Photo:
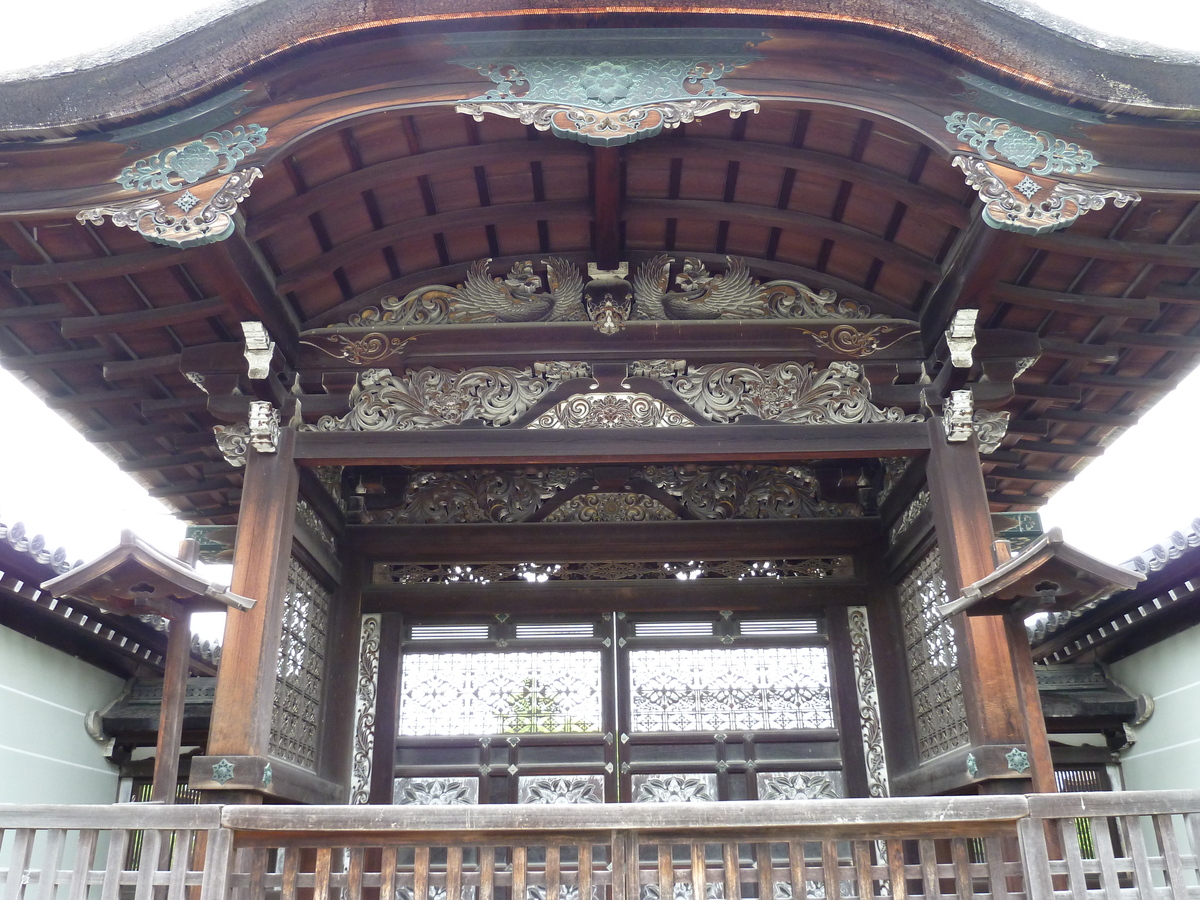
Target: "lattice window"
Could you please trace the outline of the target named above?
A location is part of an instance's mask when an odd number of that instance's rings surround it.
[[[939,550],[935,548],[912,569],[900,585],[900,600],[911,689],[914,703],[920,757],[923,762],[967,743],[969,737],[958,660],[957,640],[953,628],[937,611],[938,606],[948,601]]]
[[[283,630],[278,661],[269,747],[274,756],[310,769],[315,768],[320,698],[325,665],[326,638],[331,596],[302,565],[293,558],[289,568]]]
[[[720,731],[748,731],[778,729],[834,728],[827,649],[823,647],[780,647],[770,648],[691,649],[631,651],[629,657],[633,730],[641,732]]]
[[[544,652],[476,653],[407,653],[403,659],[399,733],[403,735],[557,734],[601,731],[602,714],[601,683],[601,657],[598,651],[552,651]]]

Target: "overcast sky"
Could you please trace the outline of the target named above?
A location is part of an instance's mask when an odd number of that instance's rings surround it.
[[[60,418],[48,412],[7,373],[0,371],[0,420],[7,424],[0,446],[0,523],[25,522],[32,533],[43,532],[51,546],[64,545],[71,558],[92,557],[117,543],[121,528],[133,528],[139,535],[173,552],[184,528]],[[1200,447],[1200,375],[1193,375],[1185,386],[1116,443],[1043,511],[1045,522],[1062,526],[1068,541],[1112,561],[1121,561],[1188,525],[1200,512],[1200,479],[1195,469],[1196,448]],[[52,0],[41,3],[4,3],[4,27],[0,32],[0,70],[14,70],[128,41],[138,23],[167,28],[175,14],[173,5],[139,7],[107,0]],[[1177,0],[1143,0],[1133,7],[1128,3],[1048,0],[1043,6],[1064,17],[1088,16],[1085,24],[1129,38],[1200,51],[1200,3],[1182,3]],[[193,22],[213,15],[221,7],[245,5],[249,0],[194,0],[180,5]]]

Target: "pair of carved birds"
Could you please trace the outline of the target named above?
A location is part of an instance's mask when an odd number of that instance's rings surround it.
[[[750,275],[743,261],[730,257],[727,274],[713,276],[698,258],[685,258],[682,272],[674,280],[680,291],[669,291],[672,257],[660,254],[640,266],[631,283],[615,275],[600,275],[585,283],[576,265],[555,256],[545,260],[549,292],[542,291],[542,282],[529,261],[517,262],[504,278],[493,278],[488,274],[489,258],[470,265],[465,282],[451,293],[452,319],[467,322],[587,321],[590,309],[611,309],[614,303],[630,300],[634,319],[703,319],[760,317],[765,311],[761,285]]]

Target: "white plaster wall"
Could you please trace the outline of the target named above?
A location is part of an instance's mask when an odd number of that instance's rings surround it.
[[[1136,729],[1137,740],[1134,746],[1122,754],[1122,766],[1126,789],[1133,790],[1200,788],[1200,627],[1194,627],[1112,665],[1112,675],[1133,691],[1150,695],[1155,705],[1154,713],[1144,725]]]
[[[109,803],[117,801],[118,769],[104,759],[102,749],[84,730],[85,713],[105,706],[123,690],[123,680],[4,627],[0,626],[0,803]]]

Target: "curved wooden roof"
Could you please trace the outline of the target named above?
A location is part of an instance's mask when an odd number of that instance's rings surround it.
[[[209,36],[230,48],[229,74],[218,74],[206,59],[136,92],[130,87],[181,43],[98,73],[0,86],[9,128],[0,131],[0,349],[6,366],[26,374],[58,410],[188,519],[223,523],[236,514],[241,471],[227,466],[213,443],[211,425],[241,418],[248,398],[278,399],[279,385],[246,380],[239,322],[263,321],[278,346],[283,370],[300,372],[305,418],[344,410],[349,383],[304,336],[422,285],[462,283],[470,262],[491,256],[496,275],[518,260],[645,261],[658,254],[698,257],[719,273],[730,256],[743,258],[756,279],[790,279],[870,305],[875,313],[920,322],[927,356],[958,307],[979,308],[979,327],[1013,348],[1035,335],[1042,355],[1009,392],[998,387],[988,404],[1013,415],[1002,449],[984,460],[988,489],[997,510],[1035,507],[1194,366],[1200,346],[1197,126],[1173,116],[1200,107],[1200,67],[1121,56],[1080,45],[988,3],[963,2],[899,16],[893,26],[876,28],[880,4],[855,4],[848,25],[832,23],[803,3],[751,15],[714,12],[687,17],[691,28],[759,28],[758,59],[723,76],[723,87],[760,100],[761,112],[731,118],[721,112],[623,147],[590,147],[491,114],[476,122],[453,105],[487,90],[490,82],[455,59],[454,28],[476,28],[469,9],[455,22],[433,9],[388,16],[375,9],[352,23],[315,8],[287,26],[256,30],[271,3],[219,24]],[[77,222],[76,211],[129,199],[116,182],[121,168],[209,131],[254,123],[268,129],[268,139],[239,165],[261,167],[232,238],[192,249],[153,247],[131,229]],[[1091,188],[1137,190],[1141,203],[1091,210],[1064,231],[1031,236],[986,228],[975,195],[950,159],[973,150],[945,125],[955,111],[999,116],[1086,146],[1101,164],[1070,179]],[[583,324],[467,328],[444,340],[414,344],[410,364],[619,357],[663,345],[642,325],[609,340]],[[729,325],[723,343],[688,358],[773,363],[790,357],[779,332]],[[871,377],[877,396],[916,412],[921,359],[879,362]],[[530,18],[523,25],[645,27],[663,23],[647,11]],[[185,373],[203,369],[231,373],[204,393]],[[480,7],[489,28],[513,24],[505,10]],[[67,95],[86,85],[73,110],[37,99]],[[1001,29],[1030,41],[999,41]],[[944,36],[930,40],[939,13]]]

